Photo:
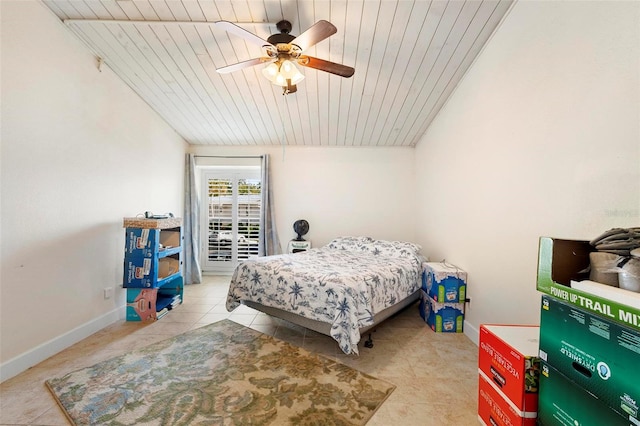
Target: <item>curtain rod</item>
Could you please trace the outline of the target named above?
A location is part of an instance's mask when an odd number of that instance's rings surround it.
[[[194,157],[199,158],[261,158],[265,157],[263,155],[255,156],[232,156],[214,155],[194,155]]]

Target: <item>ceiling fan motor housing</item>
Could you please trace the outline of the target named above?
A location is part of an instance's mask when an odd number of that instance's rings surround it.
[[[279,44],[288,44],[295,39],[295,37],[291,35],[287,34],[275,34],[270,36],[267,40],[272,45],[276,46]]]
[[[275,46],[279,44],[288,44],[296,38],[296,37],[290,34],[292,27],[291,22],[284,20],[277,23],[276,26],[280,33],[274,34],[270,36],[267,40],[270,43]]]
[[[294,41],[295,37],[289,34],[275,34],[270,36],[267,40],[270,43],[275,46],[279,44],[289,44],[293,39]]]
[[[276,25],[276,27],[280,33],[286,34],[290,33],[292,29],[292,25],[289,21],[285,20],[280,20]]]

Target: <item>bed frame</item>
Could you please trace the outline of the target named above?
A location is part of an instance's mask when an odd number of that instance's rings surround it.
[[[252,301],[243,300],[242,304],[270,315],[314,331],[324,335],[330,336],[331,324],[314,320],[276,308],[265,306]],[[408,297],[374,315],[374,320],[373,324],[359,329],[361,336],[368,334],[368,338],[365,342],[365,347],[369,348],[373,347],[373,343],[370,331],[380,323],[396,313],[411,305],[420,298],[420,290],[418,290]]]

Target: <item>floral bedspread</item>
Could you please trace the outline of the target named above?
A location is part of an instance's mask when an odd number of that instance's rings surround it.
[[[342,237],[336,239],[326,246],[299,253],[262,257],[243,262],[235,270],[231,282],[226,304],[227,310],[232,311],[244,300],[254,301],[263,305],[288,311],[307,318],[331,324],[331,335],[346,354],[358,354],[357,345],[360,339],[359,328],[373,324],[374,315],[408,297],[420,288],[422,265],[424,259],[420,254],[420,246],[406,242],[376,240],[366,237]]]

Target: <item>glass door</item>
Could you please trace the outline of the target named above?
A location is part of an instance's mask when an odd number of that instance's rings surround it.
[[[203,258],[201,263],[203,271],[222,272],[232,272],[241,261],[258,255],[258,247],[260,231],[261,203],[261,189],[260,172],[254,168],[207,171],[203,172],[202,198],[203,202],[202,223]]]

